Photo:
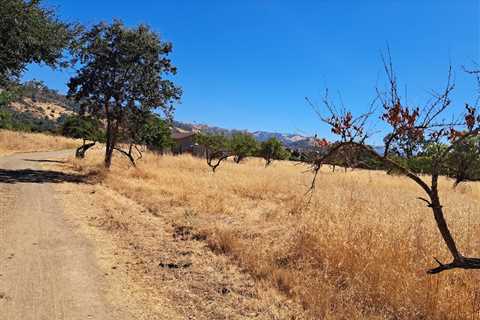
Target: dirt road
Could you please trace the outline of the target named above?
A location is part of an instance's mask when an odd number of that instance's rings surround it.
[[[0,158],[0,319],[10,320],[97,319],[121,319],[125,318],[112,306],[108,305],[104,296],[104,281],[101,273],[97,267],[91,243],[80,234],[64,215],[62,207],[55,198],[52,184],[76,180],[75,176],[40,169],[42,162],[56,161],[67,155],[64,151],[13,155]]]

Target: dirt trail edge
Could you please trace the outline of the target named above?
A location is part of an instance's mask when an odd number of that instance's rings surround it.
[[[0,319],[16,320],[87,319],[120,319],[124,318],[116,308],[108,304],[104,296],[104,281],[100,272],[96,265],[92,244],[79,233],[69,220],[65,218],[62,207],[55,198],[53,184],[73,180],[73,176],[40,169],[43,162],[54,162],[66,156],[66,151],[36,153],[18,154],[0,158]]]

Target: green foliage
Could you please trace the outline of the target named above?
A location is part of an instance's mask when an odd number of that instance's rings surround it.
[[[445,166],[446,174],[456,179],[456,183],[468,180],[480,180],[480,137],[476,136],[472,136],[454,145],[453,149],[449,152]]]
[[[273,160],[284,160],[290,158],[290,153],[287,151],[279,140],[273,137],[266,141],[262,142],[260,147],[259,154],[262,157],[266,160],[266,165],[270,165]]]
[[[6,90],[4,90],[0,92],[0,129],[5,129],[12,130],[14,127],[14,121],[13,116],[11,111],[7,109],[8,104],[13,100],[15,95],[11,92]]]
[[[432,157],[430,156],[424,155],[426,156],[419,156],[413,157],[409,159],[403,159],[404,165],[412,171],[416,173],[429,174],[432,172]]]
[[[144,121],[139,120],[137,116],[148,116],[150,111],[157,110],[162,111],[167,117],[171,117],[173,110],[173,103],[181,97],[181,90],[170,81],[164,78],[165,75],[176,73],[176,69],[171,63],[167,56],[172,50],[172,44],[161,41],[159,35],[150,30],[149,26],[141,25],[135,28],[127,28],[121,21],[115,21],[110,25],[101,23],[94,26],[82,35],[74,45],[73,56],[73,63],[80,62],[80,67],[75,76],[69,80],[69,95],[82,104],[83,110],[98,118],[107,118],[107,144],[105,158],[105,164],[108,168],[111,163],[111,155],[121,134],[124,139],[134,142],[140,139],[140,130]]]
[[[71,137],[77,139],[81,139],[93,141],[104,142],[105,140],[105,135],[102,129],[102,125],[99,120],[89,116],[71,115],[62,120],[61,132],[63,136]]]
[[[171,137],[171,131],[167,121],[163,120],[158,116],[153,114],[149,117],[148,117],[140,131],[141,143],[147,145],[148,148],[158,150],[162,150],[173,146],[173,141]]]
[[[480,137],[471,137],[454,145],[452,149],[448,152],[445,160],[438,169],[439,174],[451,177],[455,179],[457,183],[468,180],[480,180],[480,155],[478,151],[480,150]],[[449,145],[441,143],[427,145],[419,155],[409,158],[397,156],[390,156],[393,160],[415,173],[428,174],[432,174],[433,168],[434,158],[440,156],[447,151]]]
[[[54,67],[62,64],[63,52],[68,45],[71,38],[74,32],[72,26],[58,20],[53,10],[48,9],[41,5],[41,0],[35,0],[30,1],[20,0],[0,0],[0,85],[16,80],[29,63],[42,63]]]
[[[17,96],[15,92],[16,91],[8,90],[3,90],[4,91],[0,91],[0,108],[8,106],[16,97]],[[0,89],[1,90],[3,89]]]
[[[11,130],[19,131],[32,132],[44,132],[55,133],[56,129],[56,122],[46,119],[37,118],[29,113],[20,113],[14,112],[10,110],[5,107],[0,107],[0,128]]]
[[[230,143],[230,149],[231,153],[235,156],[235,162],[238,163],[246,157],[253,156],[257,153],[259,148],[259,144],[255,138],[251,134],[245,133],[236,133],[232,135]]]
[[[229,152],[230,148],[230,141],[225,135],[216,133],[198,133],[195,138],[197,143],[202,146],[206,149],[211,158],[216,158],[220,157]]]
[[[12,113],[10,111],[0,107],[0,129],[3,129],[12,130],[14,126],[14,122],[12,117]]]
[[[448,145],[443,143],[431,143],[427,145],[426,145],[423,150],[420,154],[421,156],[432,157],[445,151],[448,147]]]

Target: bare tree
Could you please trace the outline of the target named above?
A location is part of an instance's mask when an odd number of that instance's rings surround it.
[[[480,129],[480,117],[477,113],[476,107],[466,104],[465,114],[457,120],[446,121],[441,118],[445,115],[445,111],[451,106],[450,94],[454,88],[452,70],[450,66],[446,84],[442,92],[431,92],[434,98],[422,108],[417,107],[412,108],[407,105],[399,94],[397,80],[389,53],[383,60],[390,89],[386,92],[377,91],[377,97],[383,110],[380,118],[391,128],[385,139],[385,149],[382,155],[378,153],[365,142],[370,135],[366,130],[367,120],[373,113],[372,109],[357,117],[342,107],[339,111],[326,96],[323,102],[328,112],[328,116],[324,117],[317,108],[323,122],[330,126],[332,133],[338,137],[338,141],[328,147],[326,151],[316,157],[310,161],[314,175],[311,186],[312,192],[315,187],[315,181],[321,166],[339,154],[345,155],[351,160],[349,165],[355,166],[355,155],[361,152],[365,153],[378,160],[387,168],[392,169],[406,176],[418,185],[424,192],[426,196],[417,198],[426,203],[427,207],[431,208],[438,229],[452,257],[452,261],[448,263],[443,263],[434,258],[438,266],[429,270],[428,274],[435,274],[447,270],[456,268],[471,269],[480,269],[480,258],[470,258],[462,255],[447,224],[438,190],[439,177],[443,169],[447,164],[447,158],[454,149],[471,137],[478,136]],[[432,153],[431,160],[431,174],[430,181],[426,181],[418,174],[392,156],[393,145],[405,154],[407,150],[423,149],[429,148]],[[465,181],[470,180],[464,169],[460,180]],[[440,149],[439,145],[446,146]]]

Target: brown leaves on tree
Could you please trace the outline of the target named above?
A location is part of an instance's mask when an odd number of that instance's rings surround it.
[[[467,103],[465,107],[466,108],[465,123],[469,131],[473,130],[473,129],[475,125],[479,120],[480,118],[478,117],[476,118],[475,116],[476,112],[476,108],[468,105]]]

